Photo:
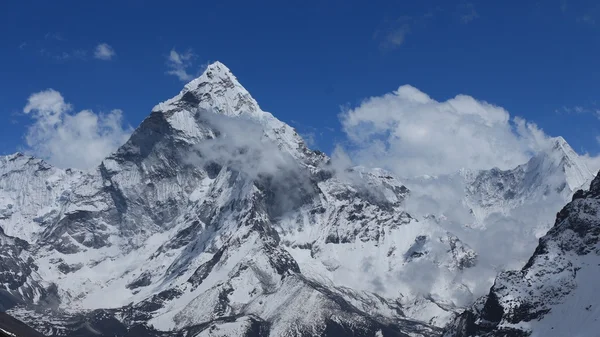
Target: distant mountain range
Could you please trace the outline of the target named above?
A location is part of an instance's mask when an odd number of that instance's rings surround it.
[[[587,212],[595,197],[595,181],[590,192],[574,192],[589,186],[594,176],[561,136],[526,163],[511,170],[462,171],[446,176],[401,179],[384,170],[341,166],[321,152],[311,150],[293,128],[263,110],[226,66],[217,61],[173,98],[157,105],[125,144],[93,170],[60,169],[22,153],[0,158],[0,309],[49,336],[440,336],[447,325],[446,334],[470,336],[506,328],[525,331],[522,314],[536,319],[556,308],[542,303],[543,294],[522,299],[528,308],[511,303],[512,290],[532,282],[566,294],[552,297],[557,304],[574,291],[575,270],[592,269],[592,243],[598,220],[591,220],[580,238],[561,247],[563,220],[552,227],[556,212],[575,195],[577,210]],[[583,252],[575,267],[571,254],[551,263],[541,261],[556,245],[563,251]],[[559,214],[559,219],[576,218],[573,202]],[[528,263],[523,272],[504,272]],[[553,272],[562,277],[560,282],[550,276]],[[534,257],[529,259],[542,235]]]

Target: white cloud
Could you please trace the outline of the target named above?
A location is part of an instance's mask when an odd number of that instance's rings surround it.
[[[26,142],[32,154],[47,160],[52,164],[65,168],[78,168],[83,169],[92,168],[126,141],[132,132],[131,127],[123,127],[122,111],[118,110],[97,114],[89,110],[84,110],[77,113],[72,113],[72,106],[65,102],[61,94],[57,90],[49,89],[31,95],[23,110],[26,114],[30,114],[34,120],[33,124],[29,126],[26,136]]]
[[[196,146],[199,156],[193,159],[198,165],[206,165],[212,163],[216,163],[222,166],[226,166],[247,175],[251,179],[255,180],[263,176],[275,176],[286,175],[293,171],[300,171],[299,165],[289,153],[280,149],[276,143],[266,136],[263,126],[250,118],[240,117],[231,117],[209,112],[202,112],[203,122],[219,133],[218,137],[205,140]]]
[[[60,121],[60,116],[65,112],[71,109],[71,105],[65,102],[63,97],[59,92],[52,89],[51,89],[33,94],[29,97],[28,102],[24,108],[24,113],[28,114],[33,111],[37,112],[38,115],[42,120],[50,125],[54,125]]]
[[[585,155],[580,156],[584,162],[593,174],[598,174],[600,170],[600,155],[596,156],[592,156],[588,154],[583,154]],[[597,136],[597,139],[600,143],[600,139],[599,141]]]
[[[184,53],[178,53],[176,50],[172,49],[169,54],[167,58],[167,66],[169,69],[166,73],[170,75],[174,75],[181,81],[186,82],[191,80],[195,77],[188,72],[188,68],[192,65],[192,61],[196,56],[189,50]]]
[[[97,45],[94,51],[94,57],[101,60],[111,60],[115,53],[114,49],[109,45],[105,43],[102,43]]]
[[[391,170],[404,177],[452,173],[464,167],[472,169],[488,169],[494,167],[505,169],[512,168],[527,161],[533,153],[538,151],[546,144],[548,137],[536,125],[519,118],[511,118],[508,112],[502,108],[466,95],[460,95],[443,102],[438,102],[419,90],[409,85],[403,85],[396,91],[377,97],[371,97],[354,108],[346,109],[340,116],[343,127],[351,143],[349,152],[355,161],[362,165],[382,167]]]
[[[194,149],[194,153],[186,154],[189,162],[196,166],[205,166],[216,164],[221,168],[225,167],[238,173],[269,191],[272,195],[272,199],[268,206],[269,211],[281,215],[306,201],[306,193],[312,193],[314,187],[306,172],[297,160],[293,158],[291,154],[279,147],[277,143],[266,135],[263,125],[251,118],[246,118],[242,116],[231,117],[206,111],[201,111],[200,116],[203,125],[209,126],[216,134],[214,138],[201,141]]]
[[[388,32],[382,42],[382,48],[388,48],[392,49],[400,47],[404,43],[406,36],[410,31],[410,26],[407,24],[405,24],[400,27],[394,29]]]

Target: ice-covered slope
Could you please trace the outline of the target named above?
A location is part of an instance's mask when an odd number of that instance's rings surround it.
[[[406,317],[395,302],[372,293],[343,287],[307,272],[290,252],[302,246],[305,251],[311,251],[301,235],[324,244],[381,241],[389,228],[401,227],[412,220],[403,210],[400,203],[408,191],[395,180],[379,172],[351,171],[339,179],[323,154],[309,150],[293,129],[262,110],[224,65],[216,62],[174,98],[156,106],[127,142],[96,169],[87,172],[59,171],[29,157],[16,167],[12,156],[3,159],[5,207],[0,225],[27,238],[30,244],[27,253],[33,256],[39,277],[55,302],[55,309],[40,313],[38,309],[49,309],[48,303],[35,298],[25,301],[29,305],[13,307],[10,312],[44,332],[71,335],[101,334],[124,336],[140,328],[148,335],[175,334],[210,335],[220,330],[225,335],[315,336],[355,334],[369,336],[436,335],[436,328]],[[27,203],[28,194],[50,184],[55,184],[39,193],[30,209],[15,206]]]
[[[436,177],[422,177],[405,181],[413,191],[415,202],[410,208],[417,213],[437,213],[467,223],[472,227],[486,228],[489,224],[490,215],[500,215],[512,217],[523,208],[530,208],[534,205],[544,207],[549,205],[560,208],[576,190],[588,186],[594,176],[582,160],[561,136],[548,141],[548,145],[535,155],[526,163],[509,170],[502,170],[495,168],[488,170],[475,170],[463,169],[455,174]],[[552,220],[542,226],[540,235],[544,234],[552,225]]]
[[[86,172],[55,169],[40,160],[21,155],[0,158],[0,227],[5,229],[10,253],[0,261],[25,270],[9,294],[21,302],[9,311],[45,333],[80,336],[98,332],[103,336],[179,335],[341,336],[352,334],[363,336],[430,336],[490,285],[500,262],[505,264],[513,255],[489,261],[490,243],[480,239],[494,237],[498,228],[504,228],[498,217],[512,221],[513,229],[525,222],[516,210],[531,208],[533,200],[543,207],[554,207],[549,201],[568,197],[571,184],[585,179],[585,169],[572,174],[570,168],[578,168],[577,157],[553,156],[554,151],[568,153],[566,143],[537,156],[528,164],[510,171],[466,172],[450,177],[460,184],[459,207],[413,207],[427,192],[433,201],[443,189],[409,191],[403,183],[384,170],[336,167],[325,154],[309,149],[294,129],[262,110],[227,67],[217,62],[170,100],[157,105],[122,147],[94,169]],[[489,284],[478,280],[483,270],[489,275]],[[459,218],[445,209],[461,212]],[[568,188],[556,189],[565,181]]]
[[[536,201],[543,201],[556,195],[560,196],[562,199],[569,198],[573,192],[591,182],[593,175],[584,163],[562,137],[558,137],[551,140],[546,148],[536,155],[525,164],[519,166],[514,169],[505,171],[494,169],[487,171],[476,171],[462,170],[461,174],[467,187],[465,202],[474,214],[477,221],[482,222],[490,213],[499,212],[505,214],[523,205]]]
[[[4,228],[7,235],[19,237],[24,240],[31,241],[44,229],[41,224],[46,216],[52,216],[51,212],[57,212],[60,207],[61,198],[67,198],[66,192],[70,183],[80,177],[81,173],[74,170],[68,170],[64,171],[53,167],[44,161],[19,153],[7,156],[0,156],[0,225]]]
[[[501,273],[490,290],[489,294],[460,316],[447,330],[445,336],[549,336],[596,336],[600,328],[600,297],[596,288],[597,281],[600,276],[600,248],[599,244],[600,230],[600,176],[597,176],[588,191],[579,191],[573,196],[573,200],[557,214],[554,227],[542,238],[530,259],[521,270]]]
[[[453,274],[452,281],[464,285],[465,292],[437,292],[437,297],[462,306],[487,292],[497,273],[504,270],[518,268],[524,264],[537,244],[538,239],[551,228],[555,214],[571,197],[576,189],[588,185],[593,176],[578,156],[560,136],[552,140],[547,148],[537,154],[526,163],[513,169],[504,171],[496,169],[475,171],[465,170],[453,175],[438,177],[427,177],[406,181],[412,192],[406,203],[407,211],[419,220],[423,218],[435,220],[440,226],[460,239],[463,244],[471,248],[477,256],[476,262],[469,268]],[[436,270],[431,270],[430,275],[436,275]]]

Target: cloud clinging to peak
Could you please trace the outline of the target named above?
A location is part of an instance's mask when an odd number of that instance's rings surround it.
[[[534,124],[519,118],[512,118],[505,109],[466,95],[459,95],[446,101],[438,102],[423,92],[409,85],[404,85],[395,91],[381,96],[368,98],[356,107],[347,109],[340,115],[343,128],[349,139],[351,156],[360,164],[382,167],[391,170],[404,177],[452,173],[462,168],[485,169],[496,167],[503,169],[512,168],[527,161],[531,155],[546,146],[549,137]]]
[[[192,66],[192,61],[196,56],[189,50],[183,53],[179,53],[174,49],[172,49],[169,54],[167,58],[167,65],[168,69],[166,73],[170,75],[176,76],[180,81],[186,82],[191,80],[195,77],[187,71]]]
[[[112,59],[115,55],[115,51],[114,50],[111,46],[106,43],[101,43],[96,46],[96,47],[94,51],[94,57],[97,59],[103,60],[107,61]]]
[[[84,110],[76,113],[72,113],[72,106],[65,102],[64,98],[57,90],[49,89],[31,95],[22,112],[32,117],[33,122],[28,128],[25,139],[29,151],[34,155],[47,160],[52,164],[64,168],[73,168],[86,169],[91,168],[99,164],[101,160],[114,151],[128,139],[132,131],[131,127],[123,126],[122,110],[115,109],[107,113],[95,113],[90,110]]]

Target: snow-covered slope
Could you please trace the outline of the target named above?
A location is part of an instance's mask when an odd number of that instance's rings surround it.
[[[411,192],[405,203],[407,211],[420,222],[434,221],[442,228],[456,237],[475,254],[476,258],[468,268],[447,273],[445,277],[450,285],[460,284],[454,288],[444,287],[437,283],[430,295],[439,303],[446,303],[446,307],[458,311],[486,293],[499,272],[520,267],[527,261],[539,238],[551,228],[555,213],[567,203],[577,188],[588,186],[593,176],[579,157],[562,138],[558,137],[552,140],[547,148],[537,154],[526,163],[513,169],[504,171],[497,169],[473,171],[464,169],[454,175],[435,177],[423,177],[405,181]],[[441,270],[430,265],[421,265],[419,271],[428,277],[438,280]],[[440,326],[448,316],[441,313],[432,322]],[[427,318],[415,312],[414,317]],[[436,254],[444,256],[443,251]]]
[[[476,221],[483,222],[488,215],[495,212],[507,213],[533,201],[545,200],[558,194],[562,199],[570,197],[575,190],[585,187],[590,183],[593,175],[574,151],[561,136],[552,140],[547,148],[536,155],[526,163],[508,171],[502,171],[497,169],[475,172],[467,170],[461,171],[467,190],[465,202],[475,215]]]
[[[600,328],[600,297],[596,288],[597,281],[600,276],[600,247],[599,243],[600,231],[600,174],[591,184],[589,191],[579,191],[573,196],[573,200],[557,214],[555,224],[549,232],[542,238],[530,259],[521,270],[503,272],[497,278],[489,294],[460,316],[447,330],[446,336],[574,336],[596,336]]]
[[[18,153],[13,155],[0,157],[0,222],[7,235],[15,236],[28,241],[32,241],[36,235],[43,231],[41,224],[46,216],[52,216],[51,212],[56,212],[62,198],[68,197],[65,193],[70,183],[80,177],[81,173],[73,170],[64,171],[53,167],[42,160]]]
[[[348,288],[303,268],[319,262],[298,263],[313,242],[328,246],[349,242],[380,242],[388,231],[411,222],[410,216],[402,211],[401,203],[408,190],[392,178],[378,171],[352,170],[339,178],[324,154],[309,150],[293,129],[262,110],[225,66],[216,62],[199,78],[189,83],[178,96],[156,106],[127,142],[96,169],[87,172],[61,171],[33,158],[19,155],[2,159],[2,227],[31,243],[25,253],[32,255],[38,272],[32,274],[55,301],[53,308],[37,297],[24,299],[28,305],[13,307],[10,312],[46,333],[123,335],[141,328],[149,335],[188,333],[192,335],[231,335],[310,336],[355,334],[369,336],[435,335],[438,329],[406,317],[396,302],[372,293]],[[27,281],[14,291],[23,293]]]
[[[0,158],[0,239],[6,252],[0,256],[0,264],[11,270],[0,275],[0,304],[41,332],[58,335],[153,336],[346,336],[438,336],[441,326],[488,289],[497,271],[516,259],[514,254],[501,255],[490,242],[503,229],[528,231],[519,244],[534,245],[537,231],[544,229],[544,221],[528,224],[522,212],[552,214],[590,174],[564,140],[511,171],[467,171],[448,177],[412,182],[412,191],[387,171],[360,167],[340,168],[321,152],[310,150],[294,129],[262,110],[227,67],[217,61],[171,100],[158,104],[122,147],[91,171],[56,170],[43,161],[20,154]]]

